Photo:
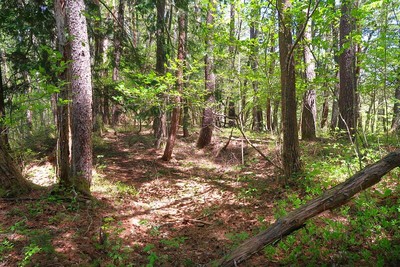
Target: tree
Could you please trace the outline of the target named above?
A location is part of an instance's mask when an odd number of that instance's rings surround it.
[[[291,5],[290,0],[278,0],[279,36],[279,48],[280,58],[281,80],[281,102],[282,116],[283,134],[282,157],[283,168],[285,177],[285,183],[287,183],[287,179],[294,174],[300,172],[302,168],[300,158],[300,152],[297,128],[296,109],[296,95],[295,64],[293,54],[292,55],[293,49],[291,29],[291,22],[289,14]]]
[[[304,38],[305,42],[304,49],[305,77],[305,78],[308,89],[304,94],[303,99],[302,111],[301,128],[301,135],[303,140],[312,140],[316,138],[316,92],[313,84],[315,77],[315,65],[313,57],[310,46],[311,46],[310,42],[312,37],[310,21],[305,27]]]
[[[4,123],[5,117],[6,119],[5,108],[5,104],[4,93],[5,93],[3,81],[2,66],[2,62],[0,62],[0,143],[2,146],[9,147],[7,131],[7,129]]]
[[[202,122],[199,137],[197,141],[197,147],[201,149],[210,144],[211,143],[214,126],[214,113],[213,106],[215,102],[215,98],[214,94],[215,90],[215,76],[214,72],[213,49],[213,32],[214,22],[215,0],[209,0],[207,12],[206,22],[206,26],[208,30],[208,34],[206,38],[206,54],[204,58],[205,66],[205,89],[207,93],[205,105],[207,106],[203,109]]]
[[[165,75],[165,71],[166,58],[167,54],[166,53],[165,30],[165,14],[166,0],[156,0],[157,16],[157,22],[156,26],[157,30],[156,35],[157,40],[156,55],[156,71],[159,76]],[[166,114],[164,108],[165,97],[160,94],[160,104],[155,118],[153,123],[153,127],[156,140],[155,145],[156,149],[160,148],[161,144],[163,140],[167,135],[166,122]]]
[[[183,91],[184,83],[184,74],[183,72],[185,63],[186,55],[186,31],[187,9],[187,3],[186,6],[181,7],[185,10],[181,10],[178,19],[178,53],[177,64],[178,64],[176,73],[177,83],[177,96],[175,96],[174,105],[175,103],[172,113],[170,129],[168,138],[165,150],[162,159],[166,161],[170,160],[172,156],[172,153],[175,143],[176,136],[179,124],[179,117],[181,109],[180,107],[181,99],[181,95]]]
[[[71,61],[70,70],[71,72],[70,79],[72,95],[72,114],[71,118],[72,126],[72,178],[75,189],[85,194],[90,194],[90,188],[92,177],[92,139],[91,135],[92,131],[92,97],[91,76],[90,55],[85,12],[85,5],[83,0],[67,0],[66,4],[67,14],[67,24],[70,37],[70,57]]]
[[[57,172],[57,176],[59,179],[61,185],[67,187],[72,186],[72,183],[70,175],[70,156],[69,135],[70,121],[69,104],[64,100],[69,100],[69,87],[66,82],[68,78],[68,69],[65,69],[60,75],[61,85],[60,91],[57,95]],[[70,51],[67,46],[67,39],[65,35],[66,27],[66,13],[64,4],[64,0],[55,0],[55,15],[57,31],[57,37],[58,51],[61,53],[63,62],[67,62]]]
[[[341,10],[342,13],[340,21],[340,46],[341,52],[339,60],[340,86],[338,103],[340,112],[338,124],[339,129],[354,133],[357,124],[356,111],[356,47],[355,42],[351,37],[352,33],[355,29],[355,19],[352,15],[353,5],[354,5],[353,1],[344,0],[342,1]]]

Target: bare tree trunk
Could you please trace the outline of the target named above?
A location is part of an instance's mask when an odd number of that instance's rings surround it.
[[[393,109],[393,116],[391,128],[391,132],[394,132],[399,130],[400,128],[400,77],[398,78],[397,79],[397,86],[395,90],[395,94],[394,97],[396,102],[395,103]]]
[[[329,106],[328,99],[329,93],[328,91],[324,91],[324,101],[322,107],[321,116],[321,120],[320,127],[323,128],[326,126],[328,119],[329,110]]]
[[[85,15],[85,5],[83,0],[67,0],[66,8],[67,12],[67,19],[68,31],[71,38],[70,44],[71,46],[71,75],[72,103],[72,176],[75,189],[85,194],[90,194],[90,188],[92,177],[92,100],[91,74],[90,57],[86,18]]]
[[[311,43],[312,36],[311,27],[310,21],[309,24],[305,26],[304,39],[310,43],[309,45],[305,44],[304,49],[304,61],[306,66],[305,73],[305,79],[307,84],[308,90],[304,93],[303,100],[301,126],[301,135],[303,140],[312,140],[316,138],[316,100],[316,92],[312,83],[315,78],[315,64],[311,50],[309,46]]]
[[[285,181],[283,182],[287,183],[289,178],[295,173],[301,172],[302,168],[300,158],[300,152],[298,134],[296,112],[296,97],[295,74],[295,64],[293,55],[289,55],[293,45],[290,20],[287,14],[291,5],[290,0],[279,0],[278,2],[280,15],[279,24],[279,49],[280,57],[281,79],[281,101],[283,129],[283,137],[282,158]]]
[[[340,45],[342,53],[341,52],[339,60],[340,77],[339,106],[340,115],[338,125],[339,129],[354,133],[355,129],[357,125],[356,110],[356,46],[351,38],[352,31],[355,30],[355,20],[352,16],[351,13],[353,9],[353,2],[347,0],[342,2],[341,10],[342,14],[340,21]]]
[[[383,176],[394,168],[400,166],[400,149],[389,154],[384,158],[372,165],[357,173],[344,182],[328,190],[319,197],[314,199],[297,209],[293,211],[284,217],[279,219],[266,230],[247,240],[221,260],[219,262],[218,266],[222,266],[226,267],[231,266],[233,267],[249,258],[265,246],[283,238],[298,229],[304,226],[307,220],[316,216],[324,211],[339,207],[346,203],[356,194],[372,186],[380,181]]]
[[[5,90],[3,80],[2,66],[2,62],[0,62],[0,145],[5,147],[5,148],[9,149],[9,144],[8,139],[7,128],[4,124],[5,116],[6,118],[5,101]]]
[[[32,185],[27,181],[23,177],[20,171],[15,164],[12,159],[4,145],[0,140],[0,197],[9,197],[18,195],[29,192],[32,188]]]
[[[165,28],[165,14],[166,0],[156,0],[157,12],[157,31],[156,35],[157,39],[156,58],[156,72],[161,76],[165,74],[166,55]],[[158,150],[167,134],[167,122],[165,110],[165,97],[162,95],[160,95],[160,105],[157,111],[159,113],[155,116],[153,127],[156,140],[155,146]]]
[[[254,77],[257,77],[258,67],[259,69],[258,56],[258,28],[256,25],[257,21],[252,21],[250,24],[250,33],[251,49],[250,62],[251,68],[253,72]],[[253,122],[252,129],[257,132],[262,131],[262,127],[263,121],[262,112],[261,108],[259,104],[258,94],[259,88],[259,83],[257,79],[253,78],[252,84],[254,93],[253,102],[253,108],[252,112],[253,118]],[[251,12],[253,20],[258,20],[260,11],[257,6]]]
[[[125,0],[119,0],[118,11],[117,19],[114,36],[114,55],[112,80],[116,83],[120,80],[120,66],[122,51],[122,44],[124,29],[124,23]],[[118,125],[120,122],[120,117],[122,113],[122,107],[118,104],[114,104],[112,110],[112,125]],[[107,94],[108,97],[108,91]]]
[[[213,106],[215,102],[215,98],[214,94],[215,90],[215,79],[213,59],[213,31],[211,31],[206,38],[206,44],[205,67],[205,88],[207,92],[207,97],[202,117],[202,124],[199,136],[197,143],[197,148],[203,148],[211,143],[214,126],[214,115]],[[207,18],[206,22],[208,26],[214,24],[214,16],[215,2],[214,0],[210,0],[209,5],[207,12]]]
[[[229,39],[230,43],[229,44],[229,53],[231,60],[231,68],[232,72],[234,71],[235,67],[235,47],[234,43],[235,41],[235,4],[233,1],[230,5],[230,10]],[[228,107],[228,118],[229,122],[228,123],[229,127],[235,127],[236,110],[235,106],[235,102],[233,98],[229,96]],[[233,86],[233,80],[231,77],[230,81],[231,89]]]
[[[180,95],[183,91],[184,83],[183,76],[184,78],[184,69],[186,57],[186,33],[187,7],[184,7],[185,10],[180,13],[178,20],[179,35],[178,40],[178,68],[176,73],[177,81],[177,90],[179,95],[175,97],[175,105],[172,114],[170,130],[165,150],[162,159],[168,162],[171,158],[179,125],[179,120],[181,99]]]
[[[57,95],[57,130],[58,134],[57,139],[57,176],[60,180],[60,184],[65,187],[69,187],[73,185],[70,175],[70,116],[69,105],[67,101],[64,100],[70,100],[69,91],[70,89],[67,83],[60,88],[60,91]],[[63,57],[63,62],[68,62],[69,58],[70,50],[65,34],[66,28],[66,15],[65,11],[64,0],[55,0],[55,14],[57,29],[58,49]],[[59,78],[60,78],[61,82],[67,82],[70,78],[68,74],[68,69],[65,69]]]

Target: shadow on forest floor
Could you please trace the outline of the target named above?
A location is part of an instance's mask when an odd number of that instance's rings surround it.
[[[59,197],[47,191],[37,191],[24,200],[0,201],[0,266],[171,266],[202,266],[221,257],[248,237],[266,228],[282,210],[295,207],[299,196],[292,197],[294,203],[289,205],[291,194],[277,184],[278,178],[274,168],[247,147],[243,149],[247,165],[241,166],[242,147],[240,141],[232,140],[227,150],[219,153],[227,140],[217,137],[209,148],[201,150],[195,149],[195,136],[186,139],[178,138],[172,162],[161,161],[162,150],[153,149],[153,137],[148,132],[140,135],[127,132],[108,132],[101,138],[95,137],[94,161],[95,166],[92,190],[93,200],[85,200]],[[258,254],[242,266],[266,266],[266,252]],[[51,168],[39,174],[32,168],[32,180],[42,176],[50,176]],[[282,265],[275,260],[283,257],[278,254],[268,260],[268,266]],[[320,217],[340,220],[340,215],[327,212]],[[311,153],[325,153],[309,144]],[[266,143],[259,146],[265,150],[270,149]],[[321,254],[326,263],[332,262]],[[273,157],[275,152],[269,152]]]

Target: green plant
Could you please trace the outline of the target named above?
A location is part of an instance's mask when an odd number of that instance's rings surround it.
[[[227,233],[226,236],[232,243],[232,246],[235,247],[237,246],[243,241],[249,237],[249,235],[248,233],[243,231],[244,232],[236,233]]]
[[[13,249],[14,245],[8,238],[4,238],[4,239],[0,244],[0,261],[2,261],[5,254]]]
[[[152,244],[148,244],[144,247],[143,251],[147,254],[148,254],[147,258],[148,260],[148,264],[147,262],[146,267],[153,267],[159,257],[157,255],[154,251],[155,246]]]
[[[26,266],[30,263],[31,259],[33,256],[41,251],[41,249],[37,244],[31,243],[31,244],[23,249],[24,253],[24,257],[22,261],[17,265],[21,266]]]
[[[188,237],[174,237],[176,238],[168,239],[162,239],[160,242],[165,245],[172,248],[179,248],[181,244],[183,244],[187,238]]]

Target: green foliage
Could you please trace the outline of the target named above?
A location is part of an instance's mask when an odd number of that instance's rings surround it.
[[[180,245],[184,243],[187,238],[188,237],[174,237],[176,238],[167,239],[163,239],[159,242],[162,244],[168,247],[177,249],[178,247],[179,249]]]

